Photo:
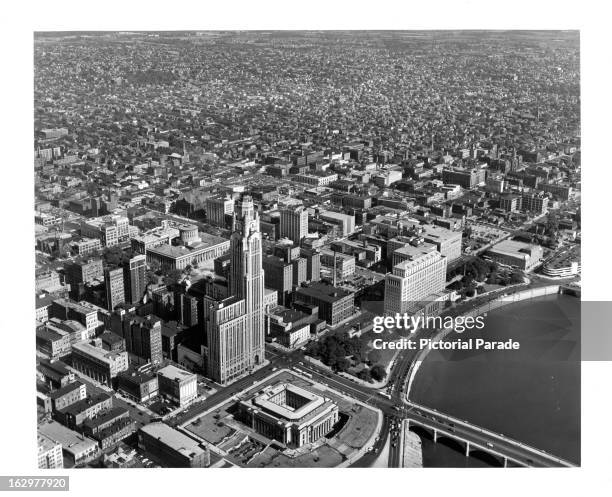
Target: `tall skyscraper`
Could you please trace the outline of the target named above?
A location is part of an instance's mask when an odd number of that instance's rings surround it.
[[[126,303],[123,271],[122,267],[114,269],[107,269],[104,271],[104,275],[106,294],[106,300],[107,308],[112,311],[117,305]]]
[[[308,233],[308,211],[302,206],[295,208],[288,208],[280,211],[280,238],[286,237],[298,244]]]
[[[143,254],[135,256],[129,260],[129,263],[124,266],[126,302],[132,304],[139,302],[144,295],[146,283],[146,256]]]
[[[210,296],[206,296],[204,302],[204,317],[206,333],[207,355],[207,366],[209,377],[221,383],[227,383],[263,362],[265,354],[264,317],[264,272],[262,268],[262,245],[259,221],[259,216],[255,211],[251,196],[244,196],[241,200],[237,201],[233,216],[233,231],[230,242],[229,297],[221,301],[216,301]]]

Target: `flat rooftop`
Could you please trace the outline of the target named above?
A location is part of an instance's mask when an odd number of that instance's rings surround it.
[[[172,258],[178,258],[182,256],[192,254],[225,243],[229,243],[229,240],[221,237],[200,232],[199,235],[201,241],[190,245],[189,247],[183,246],[175,246],[167,244],[163,244],[156,247],[148,249],[148,252],[153,253]]]
[[[73,344],[73,350],[79,350],[83,352],[104,362],[109,362],[114,360],[121,355],[127,354],[127,352],[118,352],[108,351],[99,347],[90,344],[90,343],[85,342],[83,343],[77,343]]]
[[[530,255],[533,248],[538,247],[535,245],[515,240],[504,240],[490,248],[489,251],[500,254],[505,254],[515,256],[524,257]]]
[[[286,383],[283,383],[278,385],[266,388],[263,393],[256,396],[252,399],[252,403],[270,414],[288,421],[299,421],[325,403],[325,398],[298,386]],[[292,395],[300,400],[296,408],[292,408],[286,403],[274,399],[283,393]]]
[[[190,380],[198,377],[193,373],[183,370],[172,365],[169,365],[161,369],[156,373],[170,380],[175,381],[181,381]]]
[[[141,428],[141,431],[158,440],[176,451],[181,453],[187,457],[191,458],[201,453],[205,452],[198,442],[165,424],[160,422],[153,422]]]
[[[63,450],[77,454],[90,450],[91,450],[92,446],[97,446],[97,442],[65,427],[56,421],[55,421],[38,426],[38,432],[52,441],[61,444]]]
[[[351,292],[338,287],[320,282],[316,282],[307,287],[299,287],[297,291],[297,295],[305,295],[327,302],[332,303],[351,295]]]

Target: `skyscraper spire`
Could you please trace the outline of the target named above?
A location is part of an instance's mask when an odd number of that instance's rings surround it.
[[[236,202],[232,225],[233,230],[230,240],[229,297],[219,303],[205,296],[205,328],[208,339],[208,366],[209,376],[223,384],[236,378],[263,363],[265,354],[264,301],[264,272],[262,268],[262,241],[258,214],[254,208],[253,199],[246,195]]]

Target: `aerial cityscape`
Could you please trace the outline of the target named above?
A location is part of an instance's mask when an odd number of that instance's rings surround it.
[[[37,435],[39,468],[566,467],[580,466],[581,128],[579,31],[86,31],[34,33],[35,296]]]

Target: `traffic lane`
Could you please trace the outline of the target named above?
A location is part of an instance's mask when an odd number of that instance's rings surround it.
[[[381,454],[387,440],[390,421],[389,417],[385,415],[383,421],[378,439],[374,444],[372,451],[367,453],[349,467],[365,468],[373,466],[372,465]]]
[[[170,423],[175,426],[179,425],[215,406],[228,400],[234,395],[252,385],[256,382],[264,379],[272,374],[272,369],[277,366],[271,364],[243,378],[215,393],[196,405],[189,408],[175,417],[167,420]]]
[[[425,416],[420,416],[414,413],[411,418],[422,418],[415,421],[421,421],[438,431],[438,436],[445,435],[452,437],[461,438],[471,443],[477,444],[481,446],[483,450],[498,451],[504,455],[533,466],[538,465],[544,467],[550,466],[550,460],[528,450],[528,449],[517,447],[514,443],[501,440],[493,443],[489,437],[471,429],[459,426],[455,426],[450,429],[448,425],[439,421],[435,421]],[[488,445],[486,444],[492,444],[492,447]]]

